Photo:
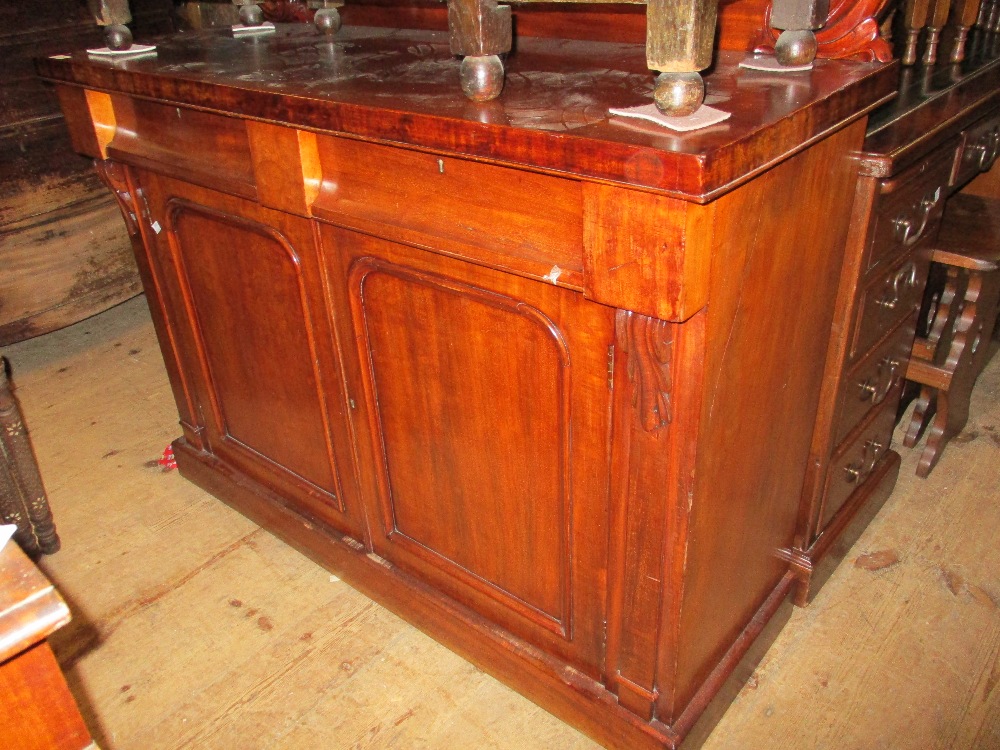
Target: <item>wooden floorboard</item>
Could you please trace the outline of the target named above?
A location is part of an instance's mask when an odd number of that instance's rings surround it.
[[[96,738],[103,749],[479,748],[542,749],[595,748],[595,744],[389,613],[208,495],[155,464],[163,449],[178,433],[176,415],[143,297],[67,329],[5,349],[63,543],[63,550],[41,564],[71,604],[75,621],[56,636],[55,649]],[[970,423],[926,481],[915,478],[917,452],[904,450],[899,487],[809,608],[797,611],[704,746],[708,750],[746,748],[1000,749],[1000,357],[996,357],[977,384]]]

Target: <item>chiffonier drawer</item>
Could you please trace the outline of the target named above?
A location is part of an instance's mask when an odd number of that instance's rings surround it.
[[[904,381],[915,332],[915,317],[911,316],[902,322],[896,330],[879,345],[870,352],[841,379],[834,419],[835,426],[833,445],[839,444],[864,417],[870,410],[887,401],[894,403]]]
[[[507,270],[517,269],[554,283],[582,285],[583,257],[582,189],[578,181],[509,167],[413,150],[324,135],[316,138],[323,182],[311,211],[316,218],[394,241],[419,245]]]
[[[996,110],[990,115],[978,121],[964,132],[962,145],[955,161],[951,183],[954,187],[959,187],[982,172],[988,171],[1000,155],[1000,110]]]
[[[826,479],[818,529],[823,530],[852,494],[869,478],[878,463],[888,452],[895,421],[896,398],[886,398],[853,439],[839,448],[831,459]]]
[[[895,177],[881,182],[862,266],[862,274],[870,274],[881,264],[889,262],[898,255],[934,234],[941,218],[953,167],[957,142],[951,147],[936,151],[934,155],[911,167]]]
[[[249,138],[245,121],[237,118],[122,96],[110,96],[115,118],[114,135],[107,148],[108,157],[213,189],[255,200],[258,193]]]
[[[871,346],[881,339],[894,327],[918,308],[926,281],[928,261],[922,254],[909,254],[888,268],[865,287],[860,296],[857,308],[854,336],[850,350],[850,361],[865,354]]]

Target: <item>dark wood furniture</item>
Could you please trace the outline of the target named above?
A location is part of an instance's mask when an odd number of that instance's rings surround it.
[[[15,540],[31,555],[50,554],[58,551],[60,544],[45,491],[19,406],[11,388],[5,359],[0,358],[0,522],[17,525]]]
[[[158,57],[115,63],[74,57],[39,61],[40,73],[56,86],[77,150],[96,159],[129,224],[180,415],[183,437],[174,444],[181,471],[459,652],[610,747],[675,748],[778,613],[798,581],[794,545],[836,306],[865,130],[865,114],[896,93],[893,66],[821,60],[809,74],[777,79],[736,68],[744,53],[722,53],[708,80],[709,94],[733,115],[723,126],[684,135],[608,119],[607,108],[648,102],[652,89],[641,44],[522,38],[502,98],[481,105],[457,96],[445,33],[345,27],[334,41],[300,25],[258,38],[233,39],[225,30],[158,40]]]
[[[943,276],[943,285],[930,311],[926,335],[917,337],[906,375],[907,379],[921,386],[904,441],[905,446],[913,448],[926,430],[930,429],[917,469],[918,476],[926,477],[937,463],[950,439],[960,433],[968,421],[971,392],[979,375],[989,361],[991,341],[1000,305],[1000,200],[960,194],[949,200],[940,232],[933,246],[931,258]]]
[[[872,114],[865,142],[834,326],[805,490],[794,561],[807,585],[798,590],[803,603],[832,569],[824,560],[834,563],[849,547],[893,488],[900,460],[889,444],[917,327],[928,267],[948,197],[990,166],[996,153],[992,146],[1000,121],[1000,60],[993,48],[995,34],[975,29],[968,43],[962,64],[925,65],[900,71],[899,98]]]
[[[81,750],[94,747],[79,710],[46,638],[70,620],[69,609],[52,585],[15,544],[9,542],[0,552],[0,745],[7,750]]]

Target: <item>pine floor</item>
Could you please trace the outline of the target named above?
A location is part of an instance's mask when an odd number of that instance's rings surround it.
[[[41,564],[71,604],[75,621],[55,637],[56,651],[98,743],[104,750],[173,748],[266,749],[412,748],[581,749],[597,745],[359,594],[234,511],[155,463],[163,448],[179,433],[169,388],[143,296],[68,329],[6,348],[64,547]],[[996,357],[977,385],[971,422],[926,482],[913,476],[917,454],[904,450],[900,486],[810,607],[797,610],[751,679],[705,744],[705,750],[788,748],[876,749],[1000,748],[1000,357]]]

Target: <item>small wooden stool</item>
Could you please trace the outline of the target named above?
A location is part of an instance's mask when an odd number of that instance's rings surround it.
[[[1000,200],[958,193],[949,200],[931,258],[945,273],[944,286],[936,305],[931,311],[926,338],[917,337],[905,377],[921,386],[904,442],[905,447],[914,447],[929,425],[931,429],[917,469],[918,476],[926,477],[937,463],[948,441],[963,429],[968,420],[971,390],[989,359],[991,338],[997,319],[1000,302]]]

